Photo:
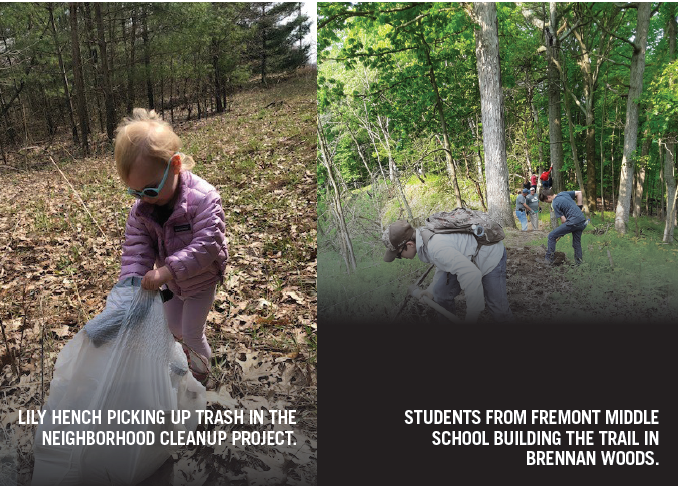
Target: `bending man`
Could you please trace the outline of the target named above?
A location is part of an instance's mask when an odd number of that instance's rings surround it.
[[[463,289],[465,293],[467,308],[465,323],[475,323],[479,315],[486,305],[494,320],[498,322],[512,322],[514,318],[508,304],[506,284],[506,251],[502,242],[479,248],[474,236],[466,233],[434,234],[424,228],[414,229],[407,221],[399,220],[389,226],[384,233],[382,239],[387,249],[383,261],[390,262],[397,258],[413,259],[417,255],[421,261],[436,265],[436,271],[430,286],[421,294],[427,296],[452,313],[456,310],[454,299]],[[421,231],[430,236],[426,243]],[[475,265],[471,260],[476,253]]]

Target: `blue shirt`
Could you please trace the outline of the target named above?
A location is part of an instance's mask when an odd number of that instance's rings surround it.
[[[516,201],[516,210],[525,210],[525,207],[522,205],[526,203],[526,199],[524,195],[521,194],[517,196]]]
[[[552,201],[552,207],[557,217],[565,216],[567,225],[575,225],[585,221],[586,219],[584,215],[575,202],[575,191],[565,191],[558,194]]]

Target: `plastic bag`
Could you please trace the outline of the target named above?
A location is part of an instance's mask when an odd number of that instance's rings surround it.
[[[134,277],[117,284],[110,293],[104,311],[94,318],[64,346],[57,359],[48,400],[43,409],[47,411],[43,423],[38,426],[34,443],[35,464],[32,482],[33,486],[89,484],[135,485],[156,471],[179,446],[164,445],[160,443],[161,432],[194,431],[199,420],[195,411],[206,408],[206,390],[189,372],[186,356],[171,334],[166,323],[159,293],[139,289],[140,278]],[[43,431],[92,431],[101,438],[108,431],[132,431],[137,434],[152,431],[155,440],[153,445],[43,445]],[[108,424],[108,410],[127,411],[165,410],[164,425],[145,418],[142,424]],[[101,410],[101,423],[64,425],[52,421],[52,412],[56,410]],[[182,424],[173,424],[169,414],[174,410],[187,410],[191,412],[189,419]]]

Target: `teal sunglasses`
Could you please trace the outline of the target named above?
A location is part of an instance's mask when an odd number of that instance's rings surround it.
[[[137,191],[130,188],[126,189],[128,193],[138,199],[140,199],[143,197],[153,198],[157,198],[165,183],[168,175],[171,162],[172,158],[170,158],[162,179],[158,187],[154,188],[145,188],[141,191]]]

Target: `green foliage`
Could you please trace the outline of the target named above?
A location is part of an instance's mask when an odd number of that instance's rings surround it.
[[[678,60],[668,64],[660,74],[652,82],[647,92],[644,96],[644,100],[653,107],[647,114],[647,125],[653,134],[660,137],[675,136],[678,132]]]

